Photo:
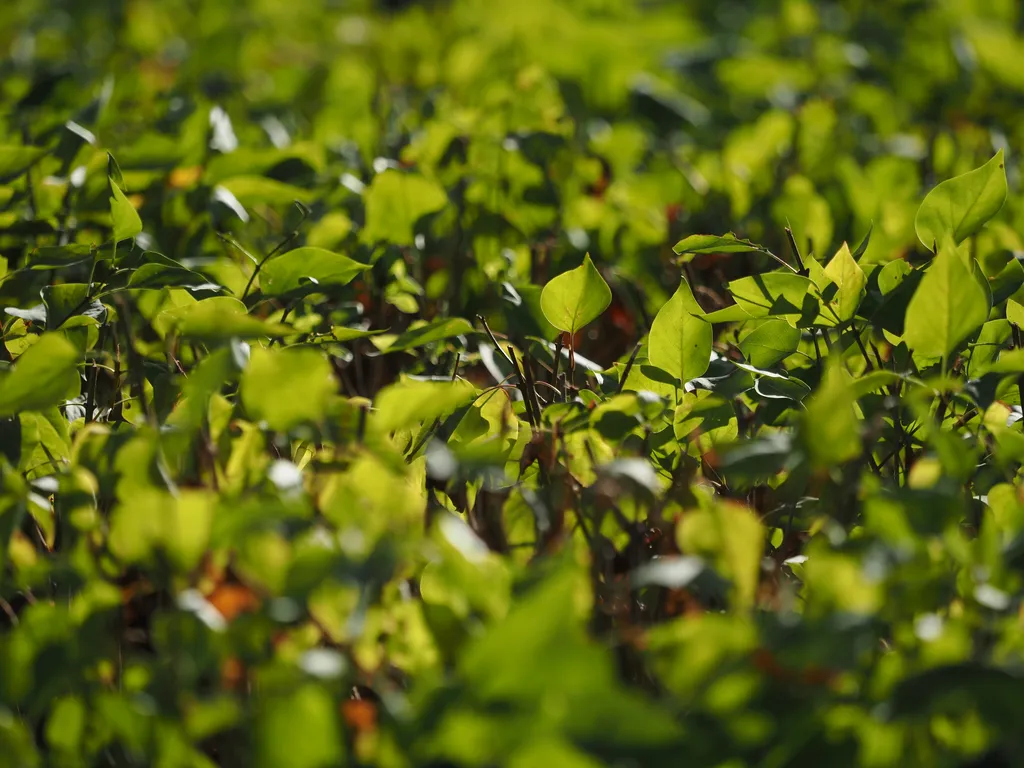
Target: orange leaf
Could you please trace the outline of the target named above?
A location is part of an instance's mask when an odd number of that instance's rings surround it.
[[[242,613],[256,610],[260,604],[260,597],[245,585],[223,583],[216,587],[207,599],[222,615],[229,623]]]

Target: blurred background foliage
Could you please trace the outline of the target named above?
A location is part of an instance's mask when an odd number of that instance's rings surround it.
[[[0,17],[0,297],[5,388],[34,364],[41,372],[10,410],[0,394],[0,765],[467,766],[1016,765],[1022,750],[1020,545],[1024,514],[1013,471],[997,471],[975,499],[949,467],[970,467],[979,457],[936,436],[944,479],[895,490],[853,474],[820,499],[811,477],[812,512],[789,498],[788,517],[757,509],[756,491],[726,500],[702,493],[666,444],[688,435],[685,425],[652,435],[660,408],[633,390],[676,393],[637,358],[638,386],[614,388],[629,354],[680,281],[673,245],[685,235],[733,231],[793,260],[787,225],[800,252],[823,259],[872,233],[860,264],[925,259],[913,222],[924,191],[1005,151],[1010,197],[973,245],[986,275],[998,274],[1024,233],[1018,157],[1024,141],[1024,20],[1015,0],[759,1],[556,0],[392,2],[240,0],[7,0]],[[477,314],[520,348],[557,337],[540,308],[540,287],[589,252],[612,288],[612,308],[579,339],[590,426],[565,436],[565,455],[533,464],[534,436],[568,413],[559,402],[533,423],[467,384],[435,386],[460,372],[477,387],[513,373],[500,356],[464,341]],[[725,282],[775,265],[765,255],[699,255],[682,266],[704,311],[726,306]],[[253,262],[294,245],[339,252],[314,285],[281,256],[255,282]],[[144,230],[98,269],[94,246],[109,247],[112,194],[137,209]],[[792,449],[778,412],[760,418],[780,439],[759,457],[781,466]],[[997,521],[963,538],[964,521],[984,501]],[[60,360],[89,361],[69,388]],[[651,521],[675,520],[685,507],[687,524],[664,531]],[[302,340],[266,350],[255,338]],[[440,423],[447,447],[426,440]],[[648,457],[664,450],[656,481]]]
[[[823,259],[844,240],[858,243],[872,226],[869,260],[885,261],[914,247],[913,215],[923,190],[1021,142],[1016,116],[1024,80],[1015,72],[1024,47],[1017,4],[1010,0],[929,2],[619,2],[421,3],[139,2],[16,2],[5,12],[3,84],[8,138],[30,126],[37,134],[76,114],[104,147],[114,148],[132,190],[142,192],[176,168],[169,190],[146,196],[146,204],[163,215],[154,239],[171,258],[193,248],[210,225],[176,200],[198,183],[223,185],[244,203],[291,201],[290,184],[305,189],[300,198],[332,214],[315,229],[318,243],[370,242],[377,238],[360,192],[338,183],[344,173],[367,183],[376,162],[397,164],[452,192],[460,205],[434,222],[432,252],[461,251],[471,262],[421,267],[425,300],[453,299],[471,311],[494,305],[496,285],[539,282],[588,250],[640,292],[622,291],[646,314],[661,304],[674,282],[669,247],[683,233],[729,230],[785,252],[784,225],[792,224],[799,243]],[[992,236],[1018,248],[1019,206],[1011,200]],[[213,108],[230,152],[206,136]],[[705,281],[712,292],[726,266],[709,266]],[[53,189],[49,205],[59,207],[61,191]]]

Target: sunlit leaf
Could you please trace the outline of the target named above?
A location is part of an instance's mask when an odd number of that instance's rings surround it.
[[[684,393],[676,409],[673,421],[673,431],[677,440],[684,441],[688,439],[695,440],[702,453],[708,451],[718,444],[734,440],[738,435],[738,426],[735,409],[729,401],[707,390]]]
[[[231,297],[224,296],[208,298],[174,310],[170,313],[174,327],[181,336],[188,338],[214,340],[234,337],[246,338],[275,337],[285,335],[293,331],[288,326],[278,323],[264,321],[247,314],[245,305]]]
[[[0,180],[9,180],[15,178],[25,172],[29,167],[46,154],[46,149],[21,145],[0,144]]]
[[[16,360],[13,371],[0,375],[0,417],[25,411],[38,410],[63,403],[78,385],[77,365],[79,361],[79,352],[73,345],[60,335],[48,333],[42,336]]]
[[[114,175],[108,175],[109,203],[113,229],[113,239],[115,243],[132,238],[142,232],[142,222],[135,208],[125,195],[122,187],[124,182],[119,178],[115,178],[121,175],[112,156],[108,155],[109,164],[114,170]]]
[[[813,284],[810,279],[801,275],[784,272],[774,272],[751,276],[732,281],[728,285],[729,292],[738,305],[751,317],[763,317],[769,315],[776,315],[798,317],[817,313],[817,303],[810,294]]]
[[[330,365],[321,352],[311,348],[265,349],[256,347],[252,351],[248,365],[243,373],[240,385],[241,400],[246,410],[254,419],[265,421],[270,429],[284,431],[303,423],[320,421],[325,415],[330,397],[338,390]]]
[[[919,208],[915,222],[916,231],[919,239],[926,248],[933,249],[949,236],[958,245],[983,227],[1002,207],[1007,195],[1007,186],[1002,149],[992,159],[979,168],[941,183],[929,192]]]
[[[265,296],[280,296],[302,290],[312,292],[322,288],[342,286],[347,284],[370,266],[322,248],[302,247],[274,257],[265,263],[259,273],[260,288]]]
[[[398,336],[388,344],[382,345],[384,353],[390,353],[410,350],[432,343],[472,333],[474,329],[468,321],[462,318],[449,318],[416,325]]]
[[[274,768],[285,765],[301,768],[323,768],[345,764],[344,741],[339,721],[339,711],[334,699],[325,688],[307,682],[293,690],[278,691],[273,695],[261,695],[258,705],[254,730],[256,738],[254,765],[258,768]]]
[[[727,502],[689,512],[683,519],[677,535],[680,548],[684,554],[704,557],[733,582],[733,594],[736,606],[740,608],[751,608],[754,602],[765,541],[764,528],[754,511],[735,503]]]
[[[573,334],[599,316],[611,303],[611,290],[591,260],[588,253],[581,266],[555,277],[546,284],[541,295],[541,305],[544,315],[551,324],[560,330]]]
[[[365,195],[366,223],[360,234],[361,241],[372,244],[381,241],[402,245],[413,244],[415,225],[421,218],[444,208],[448,201],[444,189],[431,180],[415,173],[406,173],[395,170],[387,170],[374,177]]]
[[[377,426],[383,431],[387,432],[430,421],[451,412],[475,398],[476,389],[464,381],[445,382],[408,380],[394,384],[381,390],[374,402],[374,419]]]
[[[767,249],[762,246],[747,240],[739,239],[732,232],[725,235],[692,235],[676,243],[673,249],[676,253],[682,256],[704,254],[727,253],[768,253]]]
[[[801,435],[807,452],[815,466],[823,469],[835,466],[858,456],[861,451],[860,426],[855,407],[856,395],[848,374],[843,371],[838,363],[832,363],[827,369],[821,385],[808,400],[801,420]]]
[[[769,368],[795,352],[799,345],[802,332],[782,319],[766,319],[740,341],[739,348],[752,366],[763,369]]]
[[[941,248],[929,266],[909,303],[906,312],[904,339],[909,347],[922,358],[945,358],[955,350],[958,345],[986,321],[989,310],[988,297],[982,287],[977,283],[960,256],[950,243]]]
[[[648,345],[649,362],[675,377],[683,384],[704,374],[710,362],[713,337],[712,326],[703,319],[703,311],[694,298],[685,278],[667,303],[661,308],[652,323]]]
[[[834,300],[830,303],[833,307],[839,321],[844,322],[852,320],[865,295],[867,279],[863,271],[851,254],[848,246],[845,242],[825,268],[823,273],[839,288]]]

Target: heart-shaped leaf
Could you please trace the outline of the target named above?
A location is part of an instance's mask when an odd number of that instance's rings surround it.
[[[702,318],[703,311],[694,298],[687,282],[684,278],[674,294],[658,313],[652,324],[649,343],[649,356],[650,362],[678,379],[682,384],[705,373],[709,366],[712,348],[713,327]]]
[[[269,260],[263,266],[260,272],[260,286],[264,295],[275,297],[298,292],[315,292],[319,287],[342,286],[347,284],[370,266],[345,256],[319,247],[300,247]]]
[[[559,330],[574,334],[581,328],[598,317],[611,304],[611,290],[587,254],[581,266],[555,277],[545,285],[541,295],[541,308],[548,321]]]
[[[750,364],[757,368],[769,368],[790,355],[797,350],[801,337],[801,331],[782,319],[769,318],[761,321],[757,328],[741,340],[738,346]]]
[[[942,247],[922,278],[907,307],[903,339],[916,355],[925,358],[945,358],[969,335],[986,321],[989,310],[989,300],[984,288],[977,282],[948,238],[946,245]]]
[[[915,226],[918,237],[926,248],[933,249],[950,235],[957,245],[975,233],[1000,210],[1006,198],[1007,188],[1003,154],[1001,149],[992,159],[979,168],[941,183],[927,194],[917,213]]]
[[[763,317],[769,315],[792,316],[797,317],[817,313],[817,301],[809,294],[814,284],[808,277],[784,272],[773,272],[765,274],[744,277],[728,283],[729,292],[740,307],[751,317]]]
[[[838,287],[838,292],[829,304],[831,310],[835,312],[840,322],[846,322],[853,319],[860,304],[866,294],[866,275],[854,259],[845,241],[840,249],[825,268],[823,273]]]
[[[402,245],[413,244],[415,225],[420,218],[440,210],[447,204],[448,198],[443,188],[435,182],[418,174],[406,173],[396,170],[387,170],[374,178],[365,195],[366,223],[361,233],[362,242],[373,244],[382,241]]]

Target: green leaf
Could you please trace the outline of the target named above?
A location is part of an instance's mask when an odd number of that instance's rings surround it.
[[[254,348],[240,383],[241,400],[246,410],[254,419],[265,421],[271,430],[286,431],[302,423],[319,422],[325,416],[330,399],[337,391],[337,385],[333,377],[331,366],[320,351],[310,348],[268,349]]]
[[[559,330],[574,334],[580,329],[598,317],[611,303],[611,290],[587,254],[581,266],[555,277],[546,284],[541,295],[541,308],[548,321]]]
[[[134,492],[132,502],[119,504],[111,514],[110,548],[115,557],[126,563],[147,563],[155,551],[161,552],[178,573],[187,573],[197,566],[206,550],[209,541],[216,501],[216,497],[212,492],[201,489],[182,489],[175,495],[154,489],[146,489]],[[145,504],[146,514],[139,514],[140,504]]]
[[[688,512],[683,518],[677,533],[678,544],[683,554],[703,557],[713,564],[717,570],[732,581],[734,606],[746,609],[752,607],[755,600],[765,542],[764,526],[753,511],[739,504],[726,502]]]
[[[21,437],[19,470],[24,471],[35,470],[35,476],[52,474],[57,468],[52,462],[65,460],[70,452],[70,438],[67,420],[57,407],[50,407],[31,412],[22,412],[19,417]]]
[[[782,319],[764,319],[755,329],[741,340],[738,345],[748,363],[756,368],[764,369],[769,368],[795,352],[801,340],[801,331]]]
[[[331,331],[332,339],[339,342],[346,342],[360,339],[367,338],[385,333],[385,329],[370,330],[361,328],[355,328],[339,326],[334,326]]]
[[[501,388],[486,391],[477,398],[460,421],[449,441],[449,447],[455,449],[457,456],[462,459],[471,458],[478,462],[502,463],[515,445],[519,430],[519,421],[512,416],[511,405],[508,395]]]
[[[770,315],[793,316],[817,315],[817,300],[811,296],[812,282],[808,277],[784,272],[772,272],[766,274],[749,276],[730,282],[727,287],[734,300],[750,317],[762,317]]]
[[[740,239],[730,232],[725,235],[692,235],[678,242],[673,249],[677,255],[689,255],[727,253],[769,253],[768,249],[751,241]]]
[[[807,384],[797,378],[775,377],[762,376],[755,382],[754,391],[763,398],[772,399],[790,400],[796,402],[802,402],[811,391]]]
[[[59,753],[64,753],[69,756],[77,754],[86,730],[88,711],[82,700],[75,696],[65,696],[54,702],[47,720],[45,733],[48,746]]]
[[[248,315],[244,304],[233,297],[222,296],[209,298],[190,304],[169,311],[175,329],[182,337],[206,340],[225,339],[235,337],[247,339],[284,336],[295,331],[288,326],[279,323],[267,322]]]
[[[1000,210],[1007,196],[1007,185],[1004,167],[1003,151],[999,150],[995,156],[980,168],[940,183],[927,194],[918,211],[915,221],[917,236],[924,246],[930,250],[941,244],[947,237],[951,237],[957,245],[975,233]]]
[[[448,199],[444,189],[435,182],[416,173],[407,173],[396,170],[388,170],[375,176],[365,194],[366,223],[361,233],[361,240],[365,243],[389,242],[398,245],[411,245],[414,240],[416,223],[424,216],[439,211],[447,205]]]
[[[1019,290],[1024,284],[1024,265],[1015,257],[1009,259],[1004,268],[996,274],[989,277],[993,305],[997,306]]]
[[[881,370],[877,370],[871,372],[856,379],[853,383],[854,398],[858,398],[870,393],[874,392],[901,380],[898,374],[891,371]]]
[[[1024,373],[1024,349],[1013,349],[1001,351],[997,360],[981,368],[977,373]]]
[[[903,281],[906,276],[913,272],[913,268],[905,261],[901,260],[897,260],[887,263],[878,273],[878,277],[877,281],[879,289],[883,296],[895,291]]]
[[[825,268],[824,273],[838,288],[838,293],[830,303],[840,322],[847,322],[853,319],[866,293],[866,285],[867,279],[864,272],[854,259],[849,249],[848,244],[844,242],[840,249]]]
[[[708,369],[712,351],[713,327],[703,319],[703,311],[695,299],[686,280],[682,279],[676,291],[656,315],[651,327],[649,342],[649,356],[650,362],[678,379],[683,384],[704,374]]]
[[[743,322],[751,320],[754,316],[747,312],[744,307],[737,303],[704,315],[705,321],[709,323],[720,323]],[[761,313],[757,313],[758,318],[764,315]]]
[[[273,179],[256,175],[244,175],[230,178],[221,182],[220,186],[229,192],[243,207],[249,207],[257,205],[286,206],[296,201],[307,203],[312,202],[313,194],[310,190],[295,186]]]
[[[189,373],[189,377],[182,387],[183,403],[175,412],[175,425],[193,429],[199,428],[207,418],[211,398],[227,384],[233,384],[237,379],[239,372],[238,364],[235,359],[235,348],[223,346],[204,357]]]
[[[701,451],[706,452],[720,444],[732,441],[738,436],[738,426],[735,409],[729,401],[708,390],[684,393],[675,412],[673,420],[673,431],[677,440],[683,441],[692,435],[696,440]]]
[[[175,260],[156,252],[148,251],[142,255],[146,262],[131,272],[128,285],[134,288],[155,287],[153,288],[175,285],[198,285],[209,283],[209,279],[200,273],[187,268]]]
[[[15,179],[22,174],[33,164],[47,153],[46,149],[21,145],[6,145],[0,145],[0,180],[6,181]]]
[[[657,367],[650,364],[647,355],[649,348],[649,339],[642,347],[629,371],[628,376],[621,388],[623,392],[650,392],[670,400],[676,395],[679,385],[671,375]],[[615,367],[620,378],[624,372],[625,363],[617,363]]]
[[[869,245],[873,228],[873,222],[869,224],[867,232],[857,247],[852,254],[853,259],[856,261],[860,259],[865,253]]]
[[[108,186],[110,194],[109,203],[112,218],[113,238],[114,243],[136,237],[142,230],[142,222],[136,210],[126,197],[122,189],[123,182],[118,166],[112,155],[108,154]]]
[[[24,411],[39,410],[63,403],[79,383],[77,368],[79,353],[69,341],[59,334],[45,333],[17,359],[13,371],[0,377],[0,417]]]
[[[56,330],[75,314],[84,314],[98,318],[104,315],[105,311],[101,303],[89,300],[87,284],[82,283],[63,284],[46,286],[42,289],[41,294],[46,312],[46,324],[47,330]]]
[[[905,317],[904,342],[921,358],[945,358],[955,350],[959,344],[984,323],[988,316],[989,307],[987,294],[968,269],[952,244],[947,240],[927,270],[908,304]]]
[[[1013,299],[1008,299],[1006,303],[1006,318],[1012,323],[1019,328],[1024,328],[1024,306]]]
[[[328,768],[345,764],[344,735],[338,720],[337,706],[332,694],[322,686],[307,683],[293,691],[276,691],[259,697],[254,732],[256,739],[255,767],[260,768],[277,768],[282,765],[291,768]]]
[[[276,297],[295,292],[315,292],[321,287],[333,287],[346,285],[370,266],[325,249],[313,247],[302,247],[287,252],[269,260],[264,264],[259,274],[260,287],[263,294],[270,297]]]
[[[466,320],[462,318],[450,318],[437,320],[411,328],[397,337],[387,346],[382,345],[384,354],[405,351],[423,346],[427,344],[475,332],[472,325]]]
[[[70,244],[65,246],[41,246],[33,250],[28,257],[27,266],[32,269],[37,270],[60,268],[86,262],[93,258],[96,250],[93,246],[82,244]]]
[[[453,382],[409,380],[398,382],[382,389],[374,401],[374,423],[382,432],[389,432],[431,422],[435,419],[450,414],[476,397],[477,389],[463,380],[459,379]]]
[[[819,387],[807,401],[800,425],[802,441],[814,467],[827,469],[859,456],[861,451],[860,424],[856,410],[856,395],[851,378],[842,368],[839,362],[833,361],[828,368]]]

